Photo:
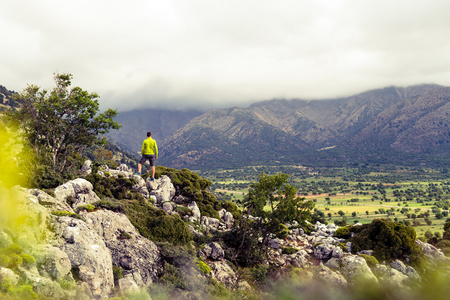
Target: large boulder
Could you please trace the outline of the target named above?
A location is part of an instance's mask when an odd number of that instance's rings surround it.
[[[207,259],[218,260],[223,260],[224,258],[224,251],[220,245],[216,242],[212,242],[212,243],[207,244],[203,249],[199,250],[199,256],[200,256]]]
[[[196,222],[194,221],[200,222],[201,217],[201,213],[199,208],[198,207],[196,202],[194,201],[193,201],[189,203],[187,207],[192,211],[192,217],[190,219],[191,222]]]
[[[349,284],[356,285],[361,283],[366,284],[379,284],[377,279],[367,264],[366,260],[363,257],[354,255],[343,256],[339,261],[340,269],[341,273],[345,276]]]
[[[233,270],[228,264],[226,261],[222,260],[223,261],[214,261],[210,263],[211,271],[211,276],[218,281],[223,283],[229,288],[233,287],[235,285],[237,278],[234,271]]]
[[[234,222],[234,218],[232,214],[224,209],[220,209],[222,210],[218,211],[219,216],[222,222],[225,223],[226,227],[226,228],[230,228],[233,226]]]
[[[107,297],[113,291],[114,285],[111,251],[107,248],[102,237],[93,230],[89,228],[84,221],[68,217],[58,217],[57,221],[54,225],[55,234],[59,237],[59,248],[66,253],[70,261],[74,278],[86,283],[94,298],[98,298]]]
[[[67,201],[71,203],[72,208],[75,208],[79,206],[93,203],[99,201],[100,199],[93,191],[93,187],[91,183],[85,179],[81,178],[77,178],[77,179],[69,181],[57,187],[54,192],[55,196],[58,200],[66,202]]]
[[[395,269],[382,264],[378,264],[374,266],[373,271],[374,275],[376,275],[380,283],[384,286],[395,288],[404,289],[409,282],[409,277],[399,271]]]
[[[72,268],[70,260],[67,254],[58,248],[48,244],[38,245],[31,248],[30,253],[36,258],[37,266],[39,270],[39,273],[45,277],[55,280],[68,279],[72,278],[71,270]]]
[[[129,220],[126,215],[106,210],[99,210],[92,212],[82,214],[89,228],[93,230],[104,239],[106,246],[110,249],[112,257],[112,264],[123,269],[124,275],[131,275],[139,286],[146,286],[156,281],[158,275],[162,270],[162,262],[161,257],[156,245],[152,242],[139,234]]]
[[[172,199],[175,195],[176,190],[169,177],[165,175],[162,175],[159,179],[155,179],[153,182],[149,176],[146,181],[146,185],[150,195],[154,195],[156,197],[157,203],[158,204],[168,201],[171,201]]]

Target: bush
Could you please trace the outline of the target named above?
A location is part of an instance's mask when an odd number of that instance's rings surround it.
[[[141,235],[153,241],[160,242],[169,242],[176,245],[184,245],[189,243],[194,238],[186,223],[176,214],[171,216],[162,210],[156,208],[146,203],[146,201],[133,200],[124,202],[123,204],[125,208],[127,217],[129,218],[131,222],[138,230]]]
[[[298,249],[291,247],[286,247],[282,249],[282,254],[285,254],[290,255],[295,253],[299,251]]]
[[[200,260],[200,261],[197,262],[196,267],[199,272],[205,275],[208,275],[210,272],[210,267],[204,262]]]
[[[355,253],[364,250],[374,250],[373,255],[380,261],[385,261],[393,259],[398,259],[405,260],[410,257],[412,263],[419,263],[421,260],[423,255],[420,247],[415,244],[416,236],[415,230],[411,227],[408,227],[403,224],[392,222],[386,219],[374,219],[372,223],[359,226],[353,226],[352,230],[358,231],[350,240],[352,243],[352,252]]]
[[[373,256],[368,255],[364,254],[360,254],[358,255],[364,258],[366,262],[369,267],[373,267],[378,264],[379,264],[379,261]]]
[[[346,226],[345,227],[341,227],[337,229],[334,235],[334,236],[338,238],[347,239],[351,237],[351,234],[350,227]]]
[[[113,264],[113,274],[114,280],[117,280],[123,278],[123,269],[119,266],[114,266]]]
[[[56,216],[63,217],[65,216],[74,218],[78,219],[83,220],[83,219],[79,214],[71,212],[65,211],[53,211],[52,214]]]

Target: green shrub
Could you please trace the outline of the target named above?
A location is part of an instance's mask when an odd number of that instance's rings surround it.
[[[285,254],[290,255],[295,253],[299,251],[300,250],[292,247],[286,247],[282,249],[282,254]]]
[[[359,226],[353,226],[352,229],[358,231],[350,240],[352,243],[352,252],[355,253],[364,250],[374,250],[373,255],[380,261],[387,261],[393,259],[399,259],[403,260],[410,258],[413,263],[419,263],[421,260],[423,255],[420,247],[415,244],[416,237],[416,233],[414,229],[403,224],[393,222],[386,219],[374,219],[372,223]]]
[[[114,212],[125,213],[125,209],[123,204],[118,201],[111,198],[105,198],[105,199],[92,203],[93,206],[95,206],[95,208],[101,208],[113,211]]]
[[[78,219],[83,220],[83,219],[79,214],[71,212],[65,211],[53,211],[52,214],[56,216],[61,216],[59,217],[65,216],[74,218]]]
[[[193,215],[192,210],[187,207],[181,206],[177,206],[175,210],[177,211],[180,216],[187,216],[185,215],[191,216]]]
[[[85,177],[85,179],[92,183],[95,192],[102,200],[108,198],[112,198],[120,200],[125,199],[133,200],[134,199],[140,200],[144,199],[142,195],[137,191],[133,191],[132,187],[137,184],[136,180],[133,178],[120,178],[111,176],[109,177],[103,177],[98,174],[90,174]]]
[[[334,235],[334,236],[338,238],[347,239],[351,237],[351,234],[350,227],[346,226],[345,227],[341,227],[337,229]]]
[[[4,267],[8,267],[10,263],[10,258],[6,255],[4,254],[0,254],[0,266]]]
[[[186,223],[177,215],[169,215],[162,210],[156,208],[146,203],[146,200],[141,201],[133,200],[124,202],[123,204],[126,209],[126,214],[132,223],[139,231],[141,235],[153,241],[160,242],[169,242],[178,245],[184,245],[189,243],[194,238]]]
[[[377,265],[378,263],[379,265],[379,261],[373,256],[368,255],[364,254],[360,254],[358,255],[364,258],[366,262],[369,267],[373,267]]]
[[[36,259],[31,255],[23,253],[22,252],[19,256],[21,257],[23,262],[22,263],[23,266],[28,267],[33,265],[36,264]]]
[[[96,208],[96,206],[92,204],[84,204],[86,205],[78,206],[76,210],[77,212],[81,212],[79,211],[84,210],[90,212],[94,211]]]
[[[113,274],[114,280],[117,280],[123,278],[123,269],[119,266],[114,266],[113,264]]]
[[[205,275],[208,275],[210,272],[211,271],[209,266],[204,262],[200,260],[199,260],[196,265],[197,270],[201,273]]]
[[[279,223],[281,224],[278,224],[277,232],[276,230],[275,235],[278,237],[276,238],[285,239],[289,234],[289,230],[286,225]]]

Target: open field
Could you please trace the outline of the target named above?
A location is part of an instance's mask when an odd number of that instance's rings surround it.
[[[359,223],[369,223],[376,218],[387,218],[413,226],[418,236],[422,236],[428,231],[436,235],[442,234],[443,226],[449,217],[450,195],[450,175],[436,170],[429,170],[398,168],[392,167],[388,170],[376,171],[378,170],[342,169],[329,169],[313,170],[296,166],[285,166],[280,169],[265,169],[261,166],[237,170],[222,170],[201,175],[212,181],[211,188],[219,199],[238,202],[243,199],[251,183],[258,181],[258,175],[264,172],[269,175],[281,172],[290,175],[289,183],[297,188],[299,196],[315,202],[315,208],[326,222],[342,222],[344,219],[347,224]]]

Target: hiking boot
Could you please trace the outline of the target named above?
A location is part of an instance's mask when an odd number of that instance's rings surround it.
[[[141,175],[141,173],[140,172],[136,172],[136,173],[133,174],[135,175]]]
[[[152,177],[151,180],[152,181],[154,181],[156,179]]]

